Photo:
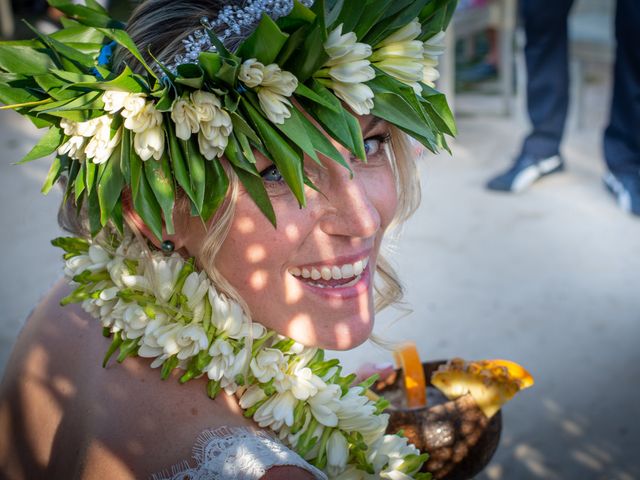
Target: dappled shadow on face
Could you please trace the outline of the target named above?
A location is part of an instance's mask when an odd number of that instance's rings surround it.
[[[324,158],[321,165],[309,159],[305,160],[305,172],[320,192],[306,187],[307,205],[302,209],[283,181],[264,181],[277,218],[277,228],[272,225],[256,206],[246,191],[241,186],[230,230],[215,258],[216,269],[237,291],[249,307],[254,320],[306,345],[342,350],[355,347],[367,339],[373,326],[374,308],[374,274],[382,238],[396,211],[397,197],[394,177],[389,160],[382,152],[366,164],[351,158],[343,147],[336,145],[353,171]],[[273,173],[272,162],[256,152],[258,170]],[[371,121],[381,133],[387,126]],[[363,134],[367,136],[366,125]]]

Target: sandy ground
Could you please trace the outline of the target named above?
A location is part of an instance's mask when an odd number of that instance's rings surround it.
[[[424,202],[396,247],[395,264],[405,284],[412,313],[397,322],[398,311],[381,315],[378,333],[389,340],[415,339],[425,360],[462,356],[469,359],[508,358],[524,364],[536,377],[536,387],[522,393],[505,408],[502,444],[492,463],[479,480],[630,480],[640,478],[640,347],[640,220],[620,212],[602,187],[601,130],[606,120],[608,83],[589,86],[585,130],[569,129],[564,148],[568,163],[568,172],[544,180],[524,195],[512,196],[489,193],[482,187],[489,176],[507,166],[528,126],[520,108],[512,118],[500,117],[497,97],[470,94],[458,96],[460,134],[453,147],[454,154],[428,158],[422,166]],[[39,133],[13,113],[0,111],[0,247],[4,258],[0,265],[0,372],[4,368],[12,344],[25,318],[46,289],[60,276],[59,252],[47,243],[60,233],[55,218],[60,195],[53,191],[47,199],[38,193],[49,164],[40,160],[21,167],[12,166],[33,144]],[[351,368],[365,361],[389,362],[392,356],[374,345],[367,345],[340,355]]]

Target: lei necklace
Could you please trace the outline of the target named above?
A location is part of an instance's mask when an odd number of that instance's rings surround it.
[[[176,369],[182,370],[181,383],[206,375],[208,379],[207,393],[212,399],[222,390],[237,397],[246,417],[251,418],[262,428],[270,428],[282,440],[313,465],[323,470],[332,478],[341,480],[375,478],[428,480],[432,475],[419,472],[428,455],[420,452],[401,435],[385,435],[389,415],[381,412],[389,405],[383,398],[373,402],[365,394],[377,376],[354,386],[355,374],[343,376],[338,359],[326,359],[322,349],[306,347],[248,319],[239,304],[216,290],[206,274],[195,270],[193,259],[185,260],[176,252],[168,256],[160,252],[146,250],[131,234],[106,247],[80,238],[67,237],[55,239],[52,243],[65,251],[65,275],[77,286],[71,294],[62,300],[62,305],[81,302],[83,309],[102,323],[104,336],[113,338],[104,359],[103,367],[117,351],[117,362],[134,355],[153,359],[152,368],[160,368],[164,380]]]

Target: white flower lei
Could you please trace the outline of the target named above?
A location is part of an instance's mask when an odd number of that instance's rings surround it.
[[[113,338],[102,365],[119,349],[118,362],[135,355],[153,359],[152,368],[161,367],[161,376],[166,379],[176,367],[184,371],[179,382],[207,375],[209,396],[213,398],[222,390],[237,397],[246,417],[250,417],[262,428],[268,427],[304,458],[334,479],[429,479],[431,474],[418,472],[429,455],[421,453],[401,435],[385,435],[389,415],[382,412],[388,404],[387,400],[372,401],[364,394],[376,377],[353,387],[354,375],[341,376],[342,370],[337,359],[324,359],[324,350],[304,346],[250,321],[238,304],[217,290],[205,273],[195,271],[193,259],[186,261],[177,253],[167,256],[159,252],[148,252],[130,235],[108,247],[77,238],[58,238],[52,243],[65,251],[65,274],[77,288],[61,304],[81,302],[83,309],[102,322],[105,336]]]

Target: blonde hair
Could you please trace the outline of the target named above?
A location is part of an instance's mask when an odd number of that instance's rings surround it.
[[[128,24],[127,31],[149,64],[153,64],[154,58],[163,63],[172,63],[175,56],[183,51],[182,41],[201,28],[201,18],[205,16],[213,17],[225,5],[242,5],[244,1],[194,0],[181,1],[169,0],[146,0],[135,9]],[[395,178],[398,198],[398,208],[389,229],[397,232],[406,219],[415,211],[420,201],[420,189],[412,144],[408,136],[392,126],[390,144],[386,147]],[[226,293],[241,304],[250,317],[251,313],[247,305],[233,287],[215,268],[215,259],[229,231],[234,214],[239,185],[239,181],[231,168],[224,166],[230,181],[229,193],[213,219],[207,226],[208,231],[200,251],[200,257],[208,259],[206,263],[201,265],[219,290]],[[403,288],[393,268],[381,251],[376,268],[377,280],[374,286],[376,312],[402,301]],[[59,214],[59,222],[63,228],[77,235],[89,237],[86,212],[78,212],[72,194],[61,207]],[[133,71],[142,72],[142,66],[125,49],[117,49],[113,58],[114,65],[128,65]],[[188,204],[182,191],[176,206],[176,214],[188,214]],[[231,50],[242,39],[242,34],[226,42]],[[134,228],[129,222],[124,228]]]

